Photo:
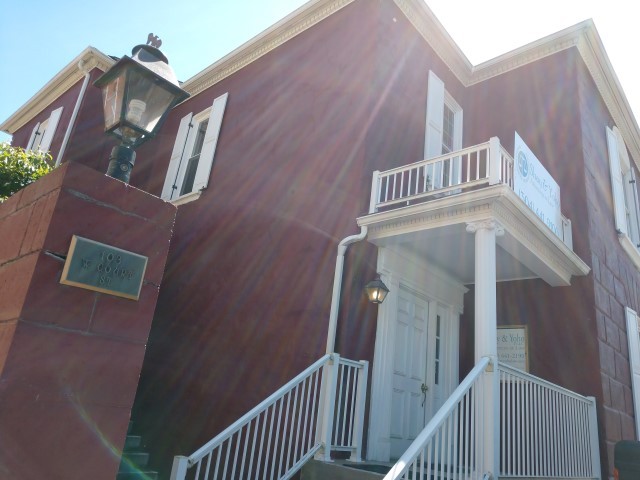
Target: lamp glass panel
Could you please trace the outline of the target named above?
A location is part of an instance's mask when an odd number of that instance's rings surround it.
[[[103,105],[105,124],[105,130],[108,130],[115,126],[120,121],[125,84],[125,71],[123,71],[102,88]]]
[[[127,122],[149,133],[153,132],[161,118],[171,105],[175,96],[160,84],[158,84],[148,77],[141,75],[133,69],[129,74],[130,75],[127,96],[126,116],[125,118]]]

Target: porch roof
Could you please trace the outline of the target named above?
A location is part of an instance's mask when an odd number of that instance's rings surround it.
[[[552,286],[569,286],[572,276],[589,274],[590,268],[528,208],[508,185],[500,184],[481,189],[440,198],[391,210],[369,214],[357,219],[358,226],[368,226],[368,241],[380,247],[390,246],[407,249],[445,270],[465,284],[474,284],[474,236],[465,230],[468,223],[493,220],[504,228],[504,235],[496,237],[496,277],[498,281],[505,281],[532,278],[541,278]]]

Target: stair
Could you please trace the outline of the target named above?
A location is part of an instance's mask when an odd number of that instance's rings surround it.
[[[326,463],[315,460],[311,460],[304,465],[301,472],[301,480],[381,480],[391,467],[391,464],[386,465],[373,462],[357,463],[353,463],[346,461],[337,461],[330,463]]]
[[[130,422],[124,446],[119,469],[116,480],[158,480],[158,473],[149,469],[148,466],[149,454],[141,449],[142,443],[142,437],[131,433],[132,427],[132,422]]]

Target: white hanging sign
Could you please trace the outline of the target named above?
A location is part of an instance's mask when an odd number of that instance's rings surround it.
[[[498,361],[527,372],[529,371],[528,346],[528,334],[526,326],[510,326],[506,327],[497,327],[497,345]]]
[[[562,218],[560,204],[560,187],[516,132],[514,146],[515,171],[514,176],[514,189],[516,193],[524,202],[558,237],[562,238]]]

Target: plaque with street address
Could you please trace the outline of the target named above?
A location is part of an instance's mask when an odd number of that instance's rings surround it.
[[[64,284],[74,286],[129,299],[138,300],[147,264],[148,257],[74,235],[72,239],[60,282]]]
[[[502,327],[497,327],[497,352],[499,361],[513,367],[527,372],[529,371],[528,346],[528,334],[526,326],[506,326]]]

